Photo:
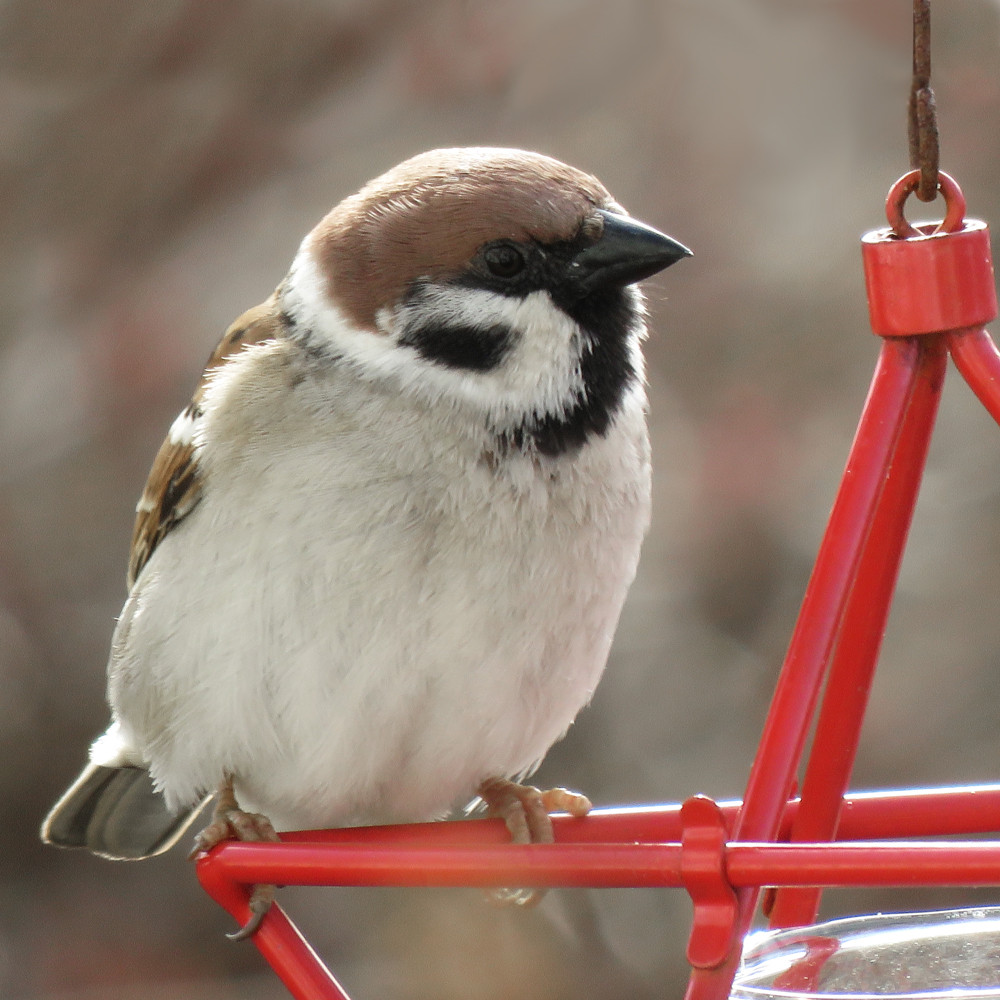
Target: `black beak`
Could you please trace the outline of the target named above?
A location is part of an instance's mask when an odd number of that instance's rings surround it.
[[[603,232],[597,242],[578,253],[569,265],[569,277],[584,295],[604,286],[623,286],[640,281],[691,255],[692,251],[677,241],[653,228],[626,216],[599,210],[603,220]]]

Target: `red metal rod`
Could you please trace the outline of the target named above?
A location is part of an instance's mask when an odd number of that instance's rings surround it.
[[[1000,353],[986,330],[980,326],[950,332],[948,336],[948,347],[957,368],[976,395],[996,421],[1000,424]]]
[[[681,887],[681,844],[514,845],[411,848],[387,843],[362,853],[353,845],[231,843],[221,846],[199,866],[199,875],[207,885],[223,882],[245,885],[274,880],[280,883],[313,886],[501,887],[512,883],[544,887],[639,888]],[[926,842],[787,844],[733,842],[726,847],[725,861],[728,878],[736,889],[776,885],[809,886],[851,886],[1000,885],[1000,841]]]
[[[845,798],[837,836],[845,840],[914,837],[929,837],[962,834],[1000,832],[1000,785],[981,785],[951,788],[852,793]]]
[[[965,842],[929,842],[806,844],[731,844],[726,855],[727,873],[735,886],[785,885],[835,887],[844,886],[895,887],[1000,885],[1000,841]]]
[[[553,818],[559,843],[552,845],[512,845],[498,840],[498,820],[285,834],[283,845],[226,843],[198,862],[198,874],[208,886],[223,883],[248,885],[262,881],[302,885],[370,884],[406,886],[437,885],[502,885],[520,879],[542,879],[544,885],[599,884],[609,886],[681,885],[679,842],[640,842],[631,838],[617,844],[591,840],[592,830],[635,818],[634,810],[600,810],[583,822],[564,817]],[[936,833],[986,832],[1000,825],[1000,785],[918,791],[866,793],[851,796],[845,802],[841,832],[855,837]],[[213,889],[213,894],[224,907],[245,906],[245,893],[237,891],[224,896]],[[679,806],[643,811],[670,818],[669,826],[674,828]],[[735,817],[739,803],[723,803],[723,813]],[[798,802],[789,804],[789,815],[794,817]]]
[[[841,482],[775,690],[734,833],[735,841],[775,841],[781,825],[783,809],[790,795],[825,673],[843,620],[851,586],[874,521],[875,513],[916,378],[920,347],[913,338],[883,340],[878,362]],[[716,969],[693,969],[684,1000],[726,1000],[740,956],[739,943],[750,928],[759,892],[753,887],[738,892],[739,910],[728,960]]]
[[[772,841],[776,839],[833,648],[842,623],[848,597],[873,520],[916,377],[919,347],[910,339],[884,342],[844,473],[777,684],[734,834],[736,840]],[[725,1000],[739,956],[738,943],[750,928],[758,894],[754,888],[739,893],[740,908],[729,958],[723,967],[713,970],[694,970],[685,1000]]]
[[[224,845],[198,862],[198,875],[207,892],[242,924],[249,918],[247,881],[299,882],[305,864],[308,884],[348,883],[355,884],[428,884],[428,848],[434,848],[436,877],[450,884],[466,884],[473,855],[461,852],[470,845],[487,849],[477,860],[490,866],[478,884],[510,884],[514,871],[507,862],[518,861],[517,851],[530,852],[532,869],[519,871],[528,880],[551,885],[567,867],[566,847],[594,845],[590,859],[599,865],[583,877],[601,876],[603,885],[680,885],[679,841],[682,834],[679,804],[596,810],[583,821],[566,816],[553,817],[558,844],[552,847],[514,849],[500,820],[485,820],[282,833],[287,847],[308,850],[280,869],[274,866],[275,852],[287,850],[284,845]],[[858,793],[845,797],[840,827],[841,837],[930,836],[991,831],[1000,826],[1000,785]],[[903,875],[889,875],[900,847],[879,845],[872,871],[872,857],[857,854],[857,844],[846,844],[848,855],[831,853],[832,847],[822,844],[819,858],[811,845],[792,845],[805,854],[767,853],[775,862],[765,876],[754,868],[763,862],[755,845],[735,845],[726,851],[727,871],[737,885],[759,885],[764,878],[800,885],[796,871],[810,871],[808,878],[821,883],[831,864],[869,864],[864,884],[914,873],[909,881],[876,884],[911,884],[924,873],[942,883],[981,882],[980,859],[960,851],[942,857],[936,844],[924,852],[920,870],[907,843]],[[277,905],[252,940],[297,1000],[348,1000],[346,993]],[[719,806],[730,830],[733,826],[741,803],[727,801]],[[579,850],[568,864],[578,882]],[[788,803],[786,820],[794,821],[798,800]],[[993,853],[993,871],[1000,872],[1000,857]],[[255,867],[246,869],[248,849]],[[849,878],[838,869],[838,885]],[[770,853],[787,845],[767,846]],[[989,844],[974,845],[989,852]]]
[[[364,850],[357,844],[225,844],[198,862],[198,874],[205,889],[241,923],[248,919],[246,884],[274,880],[288,884],[334,885],[497,886],[510,884],[666,887],[682,885],[680,844],[499,845],[454,847],[404,847],[389,841]],[[729,844],[725,852],[725,868],[732,885],[749,889],[766,885],[835,886],[1000,885],[1000,841],[952,843]],[[345,992],[276,904],[254,937],[254,943],[297,1000],[349,1000]]]
[[[845,796],[838,835],[843,840],[937,836],[1000,832],[1000,784],[934,788],[853,792]],[[414,847],[425,845],[509,844],[509,834],[501,819],[479,819],[455,822],[442,822],[288,832],[280,835],[285,843],[338,843],[355,845],[360,851],[374,844],[399,843]],[[594,810],[583,820],[561,815],[552,817],[557,843],[653,843],[680,842],[682,831],[679,803],[636,807],[603,807]],[[733,829],[741,802],[734,800],[718,803],[729,830]],[[785,821],[779,835],[784,840],[799,807],[799,799],[790,800],[784,813]]]
[[[853,767],[864,717],[922,475],[946,371],[947,355],[942,337],[934,336],[920,338],[916,379],[904,413],[902,426],[891,456],[887,476],[853,584],[829,673],[801,792],[801,803],[789,837],[795,842],[822,842],[834,839],[843,799]],[[776,895],[769,919],[772,927],[798,926],[814,922],[822,895],[818,888],[780,890]]]
[[[217,868],[228,880],[247,885],[261,882],[321,886],[502,887],[510,884],[545,887],[679,887],[682,883],[680,873],[681,844],[576,844],[411,846],[388,843],[366,848],[348,844],[262,844],[232,842],[221,846],[203,863],[205,876],[211,878]]]
[[[350,1000],[347,994],[308,943],[278,905],[273,905],[266,920],[251,940],[258,950],[296,1000]],[[244,925],[250,917],[248,901],[251,890],[229,878],[220,870],[205,866],[207,858],[198,862],[198,876],[204,890],[235,918],[240,925]]]
[[[841,624],[850,588],[875,516],[875,511],[891,462],[891,458],[917,374],[919,345],[910,339],[884,341],[875,374],[836,499],[778,681],[757,754],[753,764],[735,833],[736,839],[769,841],[776,837],[816,705],[825,670]]]

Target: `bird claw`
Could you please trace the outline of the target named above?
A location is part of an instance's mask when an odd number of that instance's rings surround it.
[[[478,791],[490,814],[502,818],[515,844],[551,844],[555,841],[550,812],[566,812],[578,818],[586,815],[592,807],[590,800],[584,795],[559,787],[543,791],[533,786],[524,785],[505,779],[497,778],[484,781]],[[538,904],[546,893],[546,889],[530,888],[504,888],[486,891],[487,898],[498,905],[515,905],[523,907],[532,907]]]
[[[273,884],[259,884],[254,887],[249,903],[251,915],[245,924],[237,931],[225,934],[228,940],[237,942],[249,939],[256,933],[273,904],[277,886]]]
[[[213,821],[196,835],[192,848],[187,857],[189,861],[196,860],[199,854],[207,853],[219,844],[227,840],[234,839],[228,822],[224,819],[213,819]]]
[[[555,787],[541,792],[542,803],[547,813],[565,812],[577,818],[581,818],[587,815],[593,807],[591,800],[581,793],[575,792],[563,787]]]
[[[188,860],[193,860],[202,853],[208,852],[221,843],[228,840],[253,843],[268,842],[279,843],[280,839],[270,820],[262,814],[246,812],[238,806],[233,789],[233,777],[227,774],[219,790],[212,820],[196,837]],[[251,917],[238,931],[225,935],[230,941],[241,941],[252,937],[259,928],[274,901],[277,885],[261,883],[254,886],[249,903]]]

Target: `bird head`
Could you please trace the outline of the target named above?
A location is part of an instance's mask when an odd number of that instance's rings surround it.
[[[304,239],[280,296],[293,331],[307,346],[352,367],[360,377],[382,382],[392,391],[412,393],[431,406],[448,406],[471,416],[509,445],[554,455],[581,446],[592,433],[604,434],[628,390],[642,383],[640,343],[645,331],[642,298],[634,284],[691,254],[681,243],[629,217],[595,177],[546,156],[514,149],[460,148],[431,151],[404,161],[337,205]]]

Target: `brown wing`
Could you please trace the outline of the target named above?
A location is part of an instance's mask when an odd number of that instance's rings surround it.
[[[208,375],[233,355],[248,345],[265,341],[281,335],[287,324],[278,306],[276,293],[265,302],[247,311],[230,326],[210,358],[192,400],[178,418],[156,455],[137,508],[130,551],[127,581],[130,589],[160,542],[197,504],[201,497],[203,485],[190,432],[201,413],[201,402]]]

